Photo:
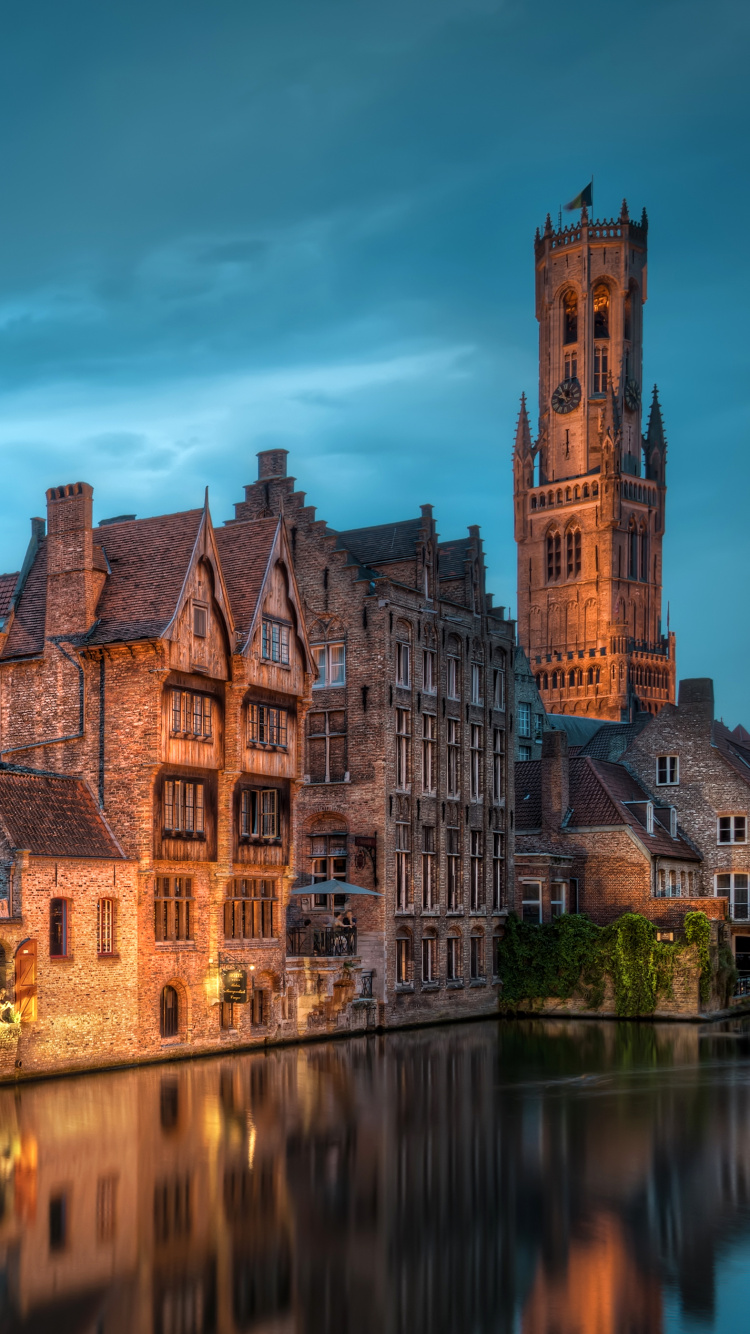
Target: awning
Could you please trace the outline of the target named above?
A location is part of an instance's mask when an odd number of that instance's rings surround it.
[[[293,896],[320,894],[333,894],[360,895],[382,897],[377,891],[357,886],[344,881],[332,879],[324,882],[318,882],[290,890]]]

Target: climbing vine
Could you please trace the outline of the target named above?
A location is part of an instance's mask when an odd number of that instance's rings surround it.
[[[685,915],[685,939],[672,943],[658,942],[655,924],[639,914],[627,912],[606,927],[599,927],[584,915],[564,915],[545,925],[529,924],[512,915],[508,920],[500,949],[500,974],[503,980],[501,1007],[509,1011],[526,1001],[541,1006],[549,999],[567,999],[579,994],[587,1008],[596,1009],[603,1003],[607,976],[612,980],[616,1013],[622,1017],[652,1014],[660,997],[672,997],[675,962],[682,949],[696,945],[700,964],[700,992],[703,1003],[709,999],[711,979],[710,924],[704,913],[694,912]]]

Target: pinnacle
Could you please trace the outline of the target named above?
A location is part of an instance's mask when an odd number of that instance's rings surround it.
[[[527,411],[525,393],[521,394],[521,405],[517,425],[515,445],[516,456],[523,457],[533,453],[529,420]]]
[[[628,209],[627,200],[623,198],[621,209],[619,222],[625,223],[629,221],[629,213]]]

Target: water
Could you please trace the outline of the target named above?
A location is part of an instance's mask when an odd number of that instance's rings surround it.
[[[650,1334],[711,1331],[739,1334],[750,1326],[750,1029],[741,1021],[718,1027],[501,1020],[0,1089],[0,1334],[236,1334],[486,1334]]]

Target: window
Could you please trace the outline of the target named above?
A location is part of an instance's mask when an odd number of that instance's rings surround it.
[[[628,578],[635,580],[638,578],[638,537],[634,522],[632,520],[628,535]]]
[[[164,811],[163,826],[165,835],[173,836],[177,835],[202,836],[205,832],[204,809],[204,784],[180,779],[165,779],[164,784]]]
[[[397,732],[396,741],[396,787],[402,790],[408,790],[410,781],[410,710],[396,709]]]
[[[717,835],[718,844],[744,844],[747,840],[747,818],[745,814],[739,815],[722,816],[718,818]]]
[[[51,1252],[65,1249],[68,1239],[68,1199],[66,1193],[62,1192],[50,1198],[49,1205],[49,1246]]]
[[[435,651],[431,650],[423,650],[423,687],[424,693],[433,695],[437,693],[437,656]]]
[[[447,746],[447,796],[455,799],[459,794],[459,725],[456,719],[448,719],[446,724]]]
[[[492,903],[493,911],[498,911],[502,908],[503,898],[504,866],[504,837],[502,832],[493,831],[492,835],[493,847],[492,880]]]
[[[53,898],[50,902],[50,942],[49,951],[51,957],[65,957],[68,953],[68,900],[61,898]]]
[[[193,632],[196,637],[206,638],[208,629],[208,608],[204,605],[197,603],[193,603]]]
[[[173,735],[184,735],[193,737],[212,738],[212,697],[193,692],[174,689],[171,692],[171,731]]]
[[[496,727],[493,731],[493,801],[497,804],[501,801],[504,791],[504,731]]]
[[[720,896],[727,896],[730,901],[730,915],[732,919],[745,921],[750,919],[749,901],[750,876],[746,873],[721,873],[716,876],[716,894]]]
[[[609,317],[610,295],[608,287],[601,282],[594,288],[593,297],[594,323],[594,339],[609,339]]]
[[[234,1030],[236,1026],[234,1013],[235,1007],[233,1003],[222,1001],[220,1005],[220,1026],[222,1030]]]
[[[655,897],[691,897],[699,892],[699,878],[696,872],[672,866],[668,868],[662,868],[658,869]]]
[[[546,543],[547,561],[547,582],[554,582],[560,579],[561,575],[561,538],[559,533],[551,533],[547,535]]]
[[[457,911],[461,907],[460,882],[460,828],[448,826],[446,830],[447,874],[447,911]]]
[[[652,802],[646,802],[646,830],[649,835],[653,835],[654,831],[654,806]]]
[[[155,938],[156,942],[188,941],[193,939],[192,877],[173,877],[156,876],[154,883],[154,914]]]
[[[482,705],[484,701],[483,686],[483,665],[475,662],[471,664],[471,702],[475,705]]]
[[[423,719],[422,767],[423,791],[427,794],[434,794],[436,787],[436,719],[434,715],[424,714]]]
[[[484,976],[484,939],[480,936],[475,935],[470,938],[470,976],[472,980],[482,980]]]
[[[608,373],[608,349],[606,345],[596,346],[594,350],[594,388],[593,392],[596,394],[602,394],[606,392]]]
[[[448,936],[446,942],[446,976],[448,981],[455,981],[459,979],[462,973],[460,955],[460,938],[455,936]]]
[[[347,718],[345,710],[312,711],[308,716],[308,775],[311,783],[345,782],[347,770]]]
[[[447,697],[451,699],[460,699],[460,659],[456,656],[448,655],[446,662],[446,689]]]
[[[411,907],[413,902],[410,869],[410,826],[404,822],[397,822],[396,827],[396,892],[397,908],[402,911]]]
[[[505,710],[505,672],[504,668],[500,668],[493,671],[493,708],[497,710]]]
[[[562,298],[563,310],[563,344],[577,343],[578,302],[576,293],[569,289]]]
[[[239,815],[240,835],[241,839],[256,838],[277,839],[281,837],[281,829],[279,793],[277,789],[258,790],[243,788],[240,793],[240,810]]]
[[[517,732],[519,736],[526,738],[531,738],[531,706],[529,703],[519,702],[517,708]]]
[[[538,924],[541,920],[541,894],[542,886],[540,881],[527,881],[522,883],[522,918],[524,922]]]
[[[277,898],[275,880],[243,879],[233,879],[228,883],[223,912],[224,920],[224,935],[226,940],[265,939],[274,937],[274,904]]]
[[[483,729],[481,725],[471,724],[470,749],[471,771],[471,800],[476,801],[481,801],[483,785]]]
[[[518,748],[518,755],[519,761],[527,761],[532,759],[532,749],[530,745],[520,744]]]
[[[433,984],[438,981],[437,958],[437,940],[433,937],[426,937],[422,939],[422,980],[423,984]]]
[[[344,831],[326,834],[313,833],[310,837],[311,877],[313,884],[333,880],[346,881],[347,869],[347,832]],[[315,895],[315,907],[329,907],[328,895]],[[340,896],[334,895],[334,906],[340,906],[335,901]],[[344,900],[342,895],[342,906]]]
[[[248,745],[263,745],[286,748],[287,743],[287,713],[285,709],[261,704],[251,703],[248,707]]]
[[[262,658],[266,660],[285,665],[289,665],[290,626],[276,621],[264,618],[262,624]]]
[[[176,989],[170,985],[162,988],[160,1008],[160,1023],[161,1035],[166,1038],[177,1036],[179,1027],[179,1014],[178,997]]]
[[[314,684],[314,688],[322,688],[328,686],[344,686],[346,682],[345,665],[345,643],[333,643],[331,644],[314,646],[312,650],[318,671],[318,679]]]
[[[642,527],[640,535],[641,558],[640,573],[641,581],[648,582],[648,539],[646,529]]]
[[[577,355],[574,350],[571,354],[567,354],[564,359],[564,379],[577,379]]]
[[[657,785],[677,785],[679,782],[679,757],[674,755],[657,757],[657,768],[656,779]]]
[[[116,1202],[118,1179],[117,1175],[109,1175],[98,1179],[97,1184],[96,1209],[96,1225],[97,1241],[101,1243],[113,1240],[116,1232]]]
[[[271,999],[269,990],[254,988],[251,994],[252,997],[250,1011],[251,1024],[255,1027],[267,1026],[271,1017]]]
[[[580,575],[581,571],[581,535],[580,530],[576,529],[567,533],[566,538],[566,566],[567,578],[574,578]]]
[[[534,714],[533,721],[534,740],[541,742],[543,730],[543,714]]]
[[[396,642],[396,684],[403,687],[410,687],[410,648],[409,644],[401,642]]]
[[[564,914],[566,910],[566,890],[567,886],[565,881],[553,881],[551,885],[551,900],[550,902],[552,919]]]
[[[470,859],[470,905],[471,911],[481,911],[484,906],[483,859],[482,831],[472,830],[470,836],[471,840]]]
[[[97,954],[102,955],[112,955],[114,951],[114,901],[108,898],[98,900],[97,907]]]
[[[412,943],[410,937],[402,936],[396,939],[396,985],[404,987],[412,986]]]
[[[430,826],[424,826],[422,832],[422,906],[424,911],[431,911],[437,908],[438,904],[435,863],[435,828]]]

